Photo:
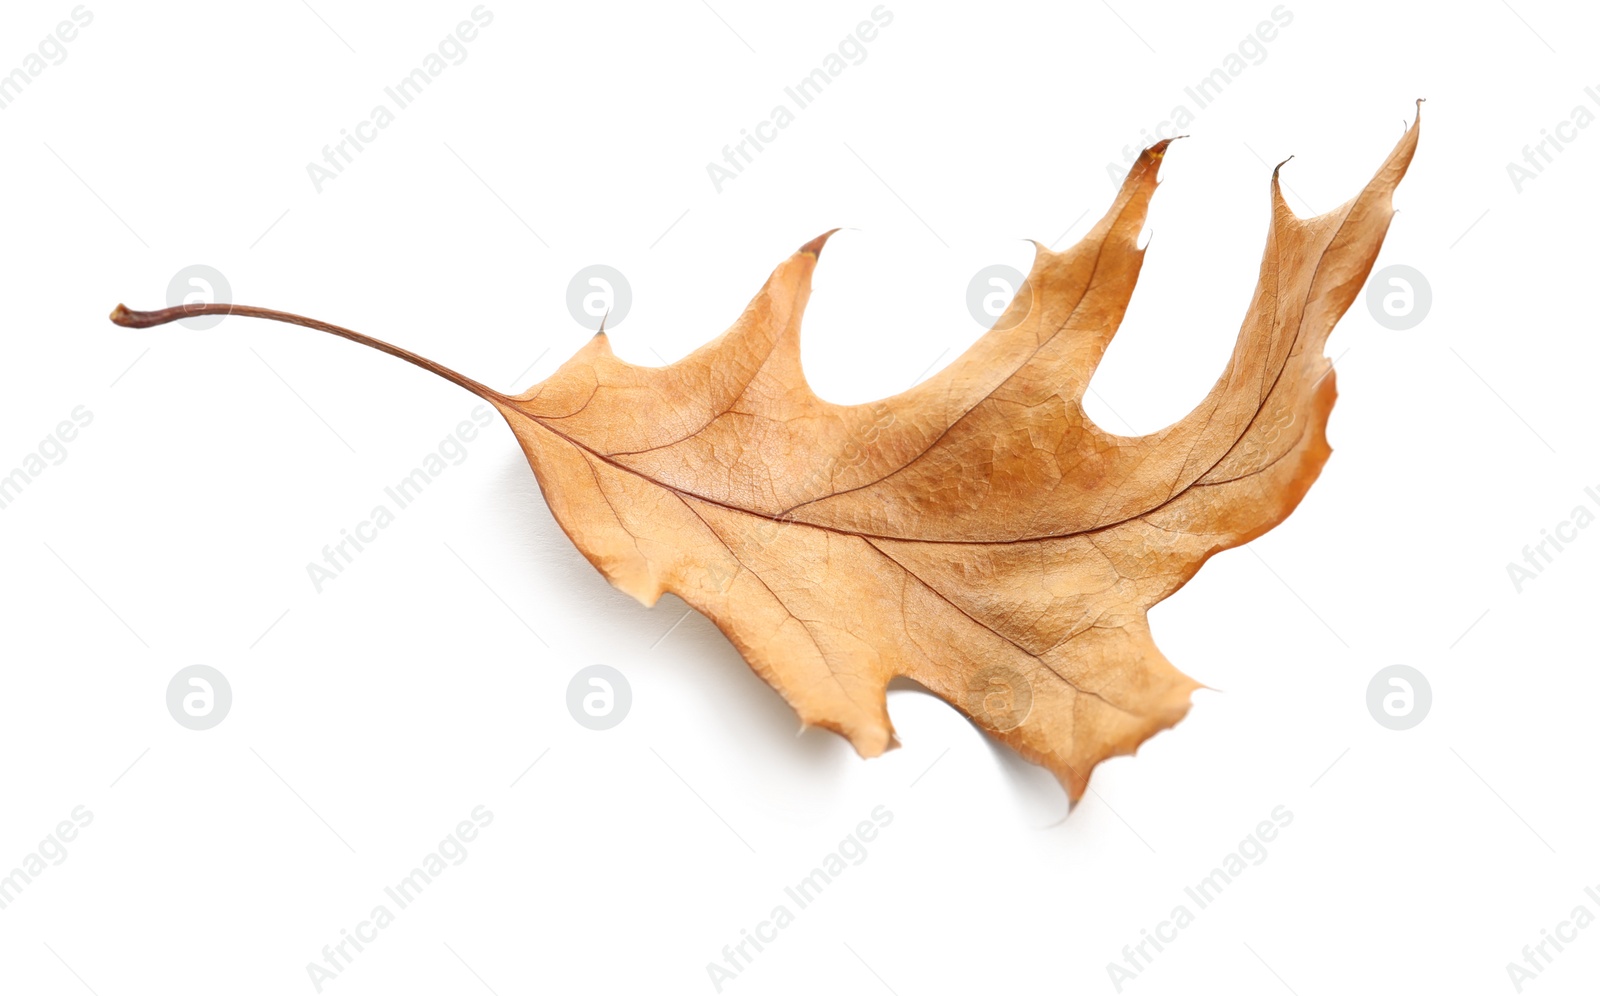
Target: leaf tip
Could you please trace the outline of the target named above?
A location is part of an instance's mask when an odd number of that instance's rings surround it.
[[[819,258],[822,249],[831,236],[842,229],[835,228],[820,235],[801,246],[798,252],[804,254],[808,254]]]
[[[1422,105],[1425,102],[1426,98],[1419,97],[1415,99],[1415,116],[1412,122],[1408,126],[1402,120],[1403,129],[1403,133],[1409,133],[1419,127]]]

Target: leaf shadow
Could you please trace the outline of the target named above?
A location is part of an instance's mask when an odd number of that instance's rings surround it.
[[[507,455],[498,473],[497,530],[531,572],[560,577],[564,598],[603,606],[607,642],[616,647],[637,646],[636,669],[669,662],[684,687],[695,689],[705,715],[714,715],[731,744],[730,755],[769,781],[768,763],[778,759],[790,776],[802,779],[816,803],[845,790],[849,766],[862,763],[843,737],[816,727],[800,729],[796,713],[780,694],[755,673],[724,634],[708,618],[693,610],[675,594],[666,593],[653,608],[645,608],[613,587],[575,548],[551,513],[528,466],[518,457]],[[900,675],[889,682],[888,694],[913,692],[944,704],[978,735],[998,768],[1010,799],[1036,829],[1060,827],[1072,810],[1064,790],[1047,769],[1028,762],[922,683]]]
[[[905,676],[896,676],[888,686],[889,692],[918,693],[940,702],[963,720],[976,733],[998,768],[1011,801],[1041,829],[1047,829],[1061,824],[1071,812],[1071,806],[1064,789],[1047,769],[1029,762],[977,724],[953,705],[916,680]]]
[[[612,586],[573,545],[551,513],[525,460],[507,453],[497,471],[496,528],[514,557],[539,577],[558,578],[563,603],[586,606],[595,619],[607,652],[628,657],[634,671],[670,665],[681,688],[693,690],[697,715],[713,716],[729,742],[729,755],[769,780],[765,765],[777,758],[793,776],[805,778],[810,788],[831,794],[844,788],[836,773],[855,757],[846,740],[816,727],[801,730],[797,714],[781,695],[758,676],[717,626],[670,591],[649,609]]]

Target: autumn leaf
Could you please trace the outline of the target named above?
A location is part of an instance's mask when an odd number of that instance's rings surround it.
[[[1094,424],[1082,407],[1083,394],[1128,306],[1145,254],[1138,244],[1166,141],[1142,152],[1106,215],[1080,243],[1058,254],[1040,246],[1026,284],[990,331],[949,367],[900,395],[866,405],[834,405],[815,396],[801,371],[800,324],[825,234],[780,264],[731,328],[684,359],[660,369],[636,366],[616,358],[603,331],[544,382],[511,397],[399,348],[326,323],[262,309],[222,304],[112,314],[116,323],[140,328],[205,313],[266,317],[331,332],[414,362],[491,401],[516,434],[556,519],[583,555],[616,586],[649,606],[672,591],[715,623],[749,663],[810,724],[837,731],[867,758],[896,745],[884,694],[892,677],[908,676],[969,715],[978,726],[1054,773],[1077,800],[1094,767],[1181,720],[1198,683],[1172,666],[1152,640],[1146,612],[1189,580],[1209,556],[1262,535],[1294,510],[1331,453],[1323,431],[1337,392],[1322,345],[1367,278],[1392,217],[1391,195],[1414,155],[1419,126],[1413,123],[1364,190],[1340,208],[1305,220],[1289,211],[1273,170],[1270,226],[1256,290],[1229,361],[1216,385],[1187,417],[1148,436],[1118,436]]]

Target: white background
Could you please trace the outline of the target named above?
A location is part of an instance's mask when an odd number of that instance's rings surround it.
[[[1124,991],[1129,993],[1514,993],[1506,966],[1600,887],[1594,772],[1594,599],[1600,528],[1586,531],[1518,594],[1505,570],[1600,487],[1594,440],[1596,126],[1517,192],[1505,169],[1598,88],[1596,11],[1546,0],[1287,4],[1294,20],[1196,121],[1166,159],[1140,291],[1093,387],[1092,413],[1112,430],[1152,431],[1187,412],[1221,371],[1252,288],[1267,225],[1269,164],[1282,160],[1296,211],[1328,211],[1360,189],[1426,96],[1420,147],[1379,263],[1416,266],[1432,284],[1433,309],[1416,329],[1386,330],[1359,300],[1331,338],[1341,393],[1328,430],[1335,453],[1298,512],[1250,547],[1224,553],[1151,616],[1157,641],[1177,666],[1206,684],[1185,722],[1098,770],[1082,805],[920,690],[890,692],[902,750],[864,762],[832,733],[807,732],[711,625],[670,596],[648,611],[609,587],[554,525],[511,434],[498,422],[319,595],[305,571],[466,415],[476,400],[410,365],[307,330],[234,318],[211,330],[113,328],[110,307],[160,308],[173,273],[200,262],[226,273],[236,301],[309,314],[393,340],[504,390],[541,380],[588,338],[564,304],[568,278],[596,261],[627,274],[634,304],[612,335],[621,357],[648,365],[678,358],[725,327],[789,251],[835,225],[806,323],[805,367],[819,394],[844,403],[895,394],[981,334],[963,302],[970,275],[996,261],[1027,269],[1030,237],[1061,247],[1082,236],[1114,194],[1107,171],[1270,14],[1271,0],[1195,5],[991,2],[961,10],[890,0],[894,23],[739,177],[716,193],[705,169],[869,15],[872,0],[555,5],[492,0],[493,24],[337,179],[316,192],[305,170],[468,16],[473,2],[90,3],[94,22],[1,113],[0,473],[9,472],[79,404],[95,418],[1,515],[0,873],[22,860],[79,804],[94,822],[0,914],[0,989],[39,994],[314,993],[306,970],[479,804],[494,823],[324,991],[342,993],[715,992],[706,970],[878,805],[894,823],[723,992],[1116,992],[1106,971],[1278,805],[1294,823]],[[181,728],[164,706],[168,679],[191,663],[218,667],[233,685],[233,712],[207,733]],[[1433,686],[1433,711],[1415,730],[1387,731],[1366,712],[1368,680],[1396,662],[1420,668]],[[565,709],[568,679],[594,662],[627,674],[633,711],[609,732],[582,729]],[[0,74],[20,65],[74,4],[12,0],[0,12]],[[1525,991],[1576,994],[1600,974],[1600,927],[1588,927]]]

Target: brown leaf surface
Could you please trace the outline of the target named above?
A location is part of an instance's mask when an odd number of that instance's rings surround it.
[[[292,320],[374,345],[440,373],[490,400],[514,430],[556,519],[583,555],[614,584],[649,606],[669,590],[709,618],[807,723],[837,731],[869,758],[895,745],[884,689],[899,674],[921,683],[1030,760],[1048,767],[1077,800],[1099,761],[1127,752],[1184,717],[1197,682],[1177,670],[1152,642],[1146,611],[1185,583],[1212,554],[1258,537],[1293,511],[1330,455],[1323,428],[1337,392],[1322,345],[1367,278],[1392,216],[1391,195],[1414,154],[1419,126],[1413,124],[1367,186],[1345,205],[1315,218],[1299,219],[1286,206],[1273,171],[1271,224],[1257,286],[1231,358],[1215,386],[1189,416],[1140,438],[1110,434],[1088,419],[1081,398],[1128,305],[1145,253],[1137,246],[1166,142],[1143,152],[1108,212],[1080,243],[1058,254],[1040,246],[1028,282],[991,331],[940,373],[902,394],[871,404],[841,406],[822,401],[807,385],[800,363],[800,322],[825,234],[782,262],[731,329],[676,364],[646,369],[617,359],[602,332],[548,379],[520,396],[506,396],[391,346],[323,323],[235,306],[226,311]],[[118,310],[115,321],[142,326],[185,316]]]

